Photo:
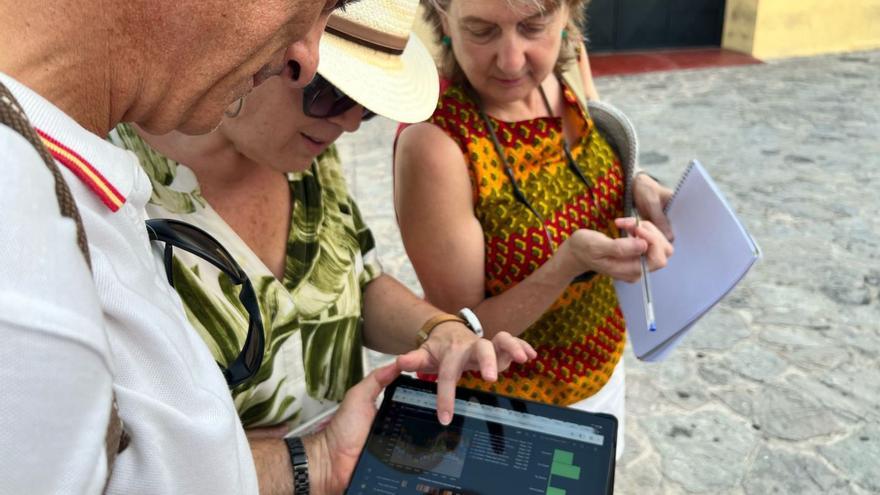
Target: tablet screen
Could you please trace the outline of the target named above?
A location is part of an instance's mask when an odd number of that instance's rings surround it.
[[[443,427],[436,418],[436,385],[402,376],[387,389],[385,397],[357,466],[347,493],[352,495],[369,494],[389,494],[486,495],[493,494],[602,495],[612,493],[616,427],[616,419],[611,415],[595,414],[458,388],[454,419],[449,426]]]

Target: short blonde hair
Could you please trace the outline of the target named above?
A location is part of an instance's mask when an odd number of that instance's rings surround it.
[[[556,72],[561,73],[563,67],[573,60],[578,59],[583,48],[584,37],[582,33],[586,17],[585,12],[590,0],[507,0],[511,8],[535,6],[543,10],[552,11],[560,7],[563,2],[569,7],[569,18],[566,23],[566,32],[555,68]],[[440,48],[439,59],[439,70],[442,76],[456,84],[464,82],[465,76],[455,58],[453,51],[450,46],[442,42],[444,35],[441,21],[441,17],[448,9],[453,0],[421,0],[424,6],[425,19],[433,32],[435,41]]]

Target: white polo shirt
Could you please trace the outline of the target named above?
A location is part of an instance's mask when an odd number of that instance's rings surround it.
[[[1,72],[0,80],[10,89],[53,152],[80,208],[90,246],[94,281],[91,285],[75,244],[71,244],[72,222],[57,217],[57,205],[47,214],[25,213],[20,187],[27,186],[14,175],[10,182],[7,169],[29,176],[35,198],[43,205],[55,200],[52,191],[44,191],[52,178],[29,170],[46,168],[35,153],[28,153],[25,142],[0,125],[0,170],[5,171],[0,194],[12,198],[3,203],[2,224],[12,223],[14,228],[0,227],[0,245],[19,245],[17,260],[3,256],[4,271],[0,289],[0,333],[19,336],[15,350],[0,342],[0,383],[16,382],[20,403],[10,408],[5,384],[0,412],[2,430],[17,427],[6,419],[28,423],[27,411],[32,411],[36,422],[56,417],[68,424],[66,431],[49,422],[28,448],[34,459],[15,457],[21,449],[11,443],[29,440],[0,432],[0,480],[14,474],[17,479],[63,477],[52,484],[62,492],[90,493],[103,482],[105,470],[101,468],[103,433],[108,412],[87,414],[88,423],[67,420],[78,413],[70,408],[95,409],[90,403],[71,396],[90,391],[89,400],[107,408],[106,370],[111,370],[120,413],[132,443],[116,458],[108,492],[131,494],[256,494],[258,490],[253,458],[225,381],[205,344],[187,321],[177,294],[167,283],[159,254],[162,246],[151,246],[145,228],[145,205],[151,194],[151,184],[133,155],[88,132],[57,107]],[[85,355],[85,380],[94,379],[95,383],[66,391],[57,389],[57,400],[43,391],[53,387],[46,369],[72,373]],[[63,363],[65,354],[47,353],[45,360],[9,363],[2,358],[20,351],[26,356],[35,357],[26,347],[30,334],[38,335],[45,350],[81,347],[81,354]],[[68,462],[61,474],[36,460],[45,455],[47,460],[85,455],[89,463]],[[15,317],[1,314],[13,307],[19,309]],[[31,399],[23,393],[30,387],[36,392]],[[18,291],[18,278],[30,289]],[[40,493],[29,484],[26,493]],[[98,300],[101,314],[93,309]]]

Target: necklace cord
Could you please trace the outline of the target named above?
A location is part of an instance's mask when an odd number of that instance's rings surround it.
[[[470,85],[466,83],[464,87],[466,93],[476,103],[481,118],[504,169],[505,174],[510,181],[515,199],[525,206],[539,221],[551,252],[555,252],[556,248],[544,218],[529,201],[519,186],[509,162],[492,123],[485,111],[480,97]],[[591,181],[586,177],[574,161],[565,136],[563,127],[563,150],[568,166],[577,177],[586,185],[592,199],[593,196]],[[598,274],[594,271],[588,271],[574,278],[571,283],[588,282]],[[553,117],[553,113],[542,87],[539,85],[539,90],[549,114]]]

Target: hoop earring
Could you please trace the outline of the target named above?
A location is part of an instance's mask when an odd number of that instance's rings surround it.
[[[446,47],[450,47],[452,43],[451,40],[451,39],[448,35],[444,35],[441,39],[441,43]]]
[[[238,99],[238,104],[236,108],[233,112],[230,112],[228,107],[224,112],[224,115],[229,118],[234,118],[238,117],[241,112],[242,111],[245,97],[243,96]]]

